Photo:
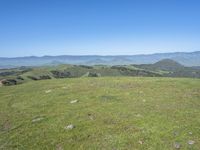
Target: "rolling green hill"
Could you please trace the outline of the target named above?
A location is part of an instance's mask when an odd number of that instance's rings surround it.
[[[196,78],[200,78],[200,69],[197,67],[186,67],[172,60],[168,59],[165,59],[160,61],[153,64],[131,65],[113,65],[115,66],[99,65],[90,66],[82,65],[57,65],[38,67],[23,67],[11,69],[1,69],[0,72],[0,80],[3,85],[14,85],[23,83],[32,80],[36,81],[41,80],[60,78],[68,78],[89,77],[93,77],[124,76],[131,76],[154,77],[183,77]]]
[[[169,77],[185,77],[196,78],[200,78],[200,69],[197,67],[186,67],[181,64],[176,62],[176,61],[169,59],[164,59],[160,61],[153,64],[147,64],[137,65],[133,65],[134,67],[142,69],[149,71],[153,71],[162,73],[162,76]]]
[[[169,59],[164,59],[162,60],[157,62],[153,64],[146,64],[138,65],[134,65],[135,67],[144,69],[157,71],[159,70],[173,72],[178,70],[182,70],[186,68],[187,67],[185,67],[179,63],[176,62],[176,61]]]
[[[100,78],[83,78],[57,79],[39,81],[35,82],[31,81],[20,85],[0,87],[0,149],[11,150],[15,149],[26,150],[52,150],[78,150],[92,149],[118,150],[135,149],[144,150],[148,149],[155,150],[171,150],[180,148],[182,150],[196,150],[200,149],[200,80],[198,79],[159,78],[131,77],[102,77]]]
[[[14,85],[30,81],[31,80],[37,81],[38,80],[52,79],[59,78],[69,78],[88,77],[94,77],[115,76],[147,76],[151,77],[156,76],[154,77],[162,76],[158,73],[153,71],[148,71],[143,69],[139,69],[132,66],[110,66],[98,65],[94,66],[76,65],[59,65],[57,66],[40,67],[24,68],[8,69],[4,69],[0,71],[0,78],[1,82],[5,85]]]

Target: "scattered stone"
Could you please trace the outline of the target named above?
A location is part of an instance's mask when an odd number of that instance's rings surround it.
[[[143,143],[143,141],[139,140],[138,143],[142,145]]]
[[[69,125],[63,128],[67,129],[65,130],[70,130],[76,127],[72,124]]]
[[[36,118],[32,120],[33,124],[35,122],[38,122],[44,119],[43,117],[39,117],[41,118]]]
[[[145,98],[144,100],[143,98],[143,102],[146,102]]]
[[[89,113],[88,116],[90,120],[94,120],[94,119],[93,115]]]
[[[59,145],[56,145],[56,150],[64,150],[61,144],[57,144]]]
[[[195,142],[196,141],[190,140],[188,142],[189,145],[193,145]]]
[[[189,132],[190,135],[192,135],[192,132]]]
[[[62,87],[62,89],[67,89],[67,87]]]
[[[76,103],[79,101],[77,100],[74,100],[70,101],[71,104]]]
[[[176,142],[175,141],[174,146],[176,149],[180,149],[181,146],[180,143]]]
[[[53,91],[51,90],[46,90],[45,93],[49,93]]]

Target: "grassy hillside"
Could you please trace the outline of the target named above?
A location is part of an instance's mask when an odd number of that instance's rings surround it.
[[[200,150],[200,79],[157,78],[109,77],[102,77],[100,78],[85,78],[57,79],[29,82],[20,85],[0,87],[0,149],[4,149],[8,150],[15,149],[25,150],[29,149],[54,150],[60,150],[64,149],[68,150],[87,149],[123,150],[130,149],[168,150],[177,149],[174,147],[179,147],[183,150]]]
[[[111,66],[97,65],[93,66],[77,65],[57,65],[59,66],[38,67],[26,68],[4,69],[0,70],[0,81],[5,85],[14,85],[23,83],[32,80],[41,80],[59,78],[71,78],[86,77],[115,76],[147,76],[152,77],[156,76],[157,77],[162,75],[158,72],[145,70],[144,69],[136,68],[133,66]]]
[[[173,60],[168,59],[164,59],[154,64],[128,65],[116,65],[112,66],[100,65],[89,66],[83,65],[57,65],[38,67],[29,67],[31,68],[23,67],[11,69],[0,69],[0,83],[4,85],[14,85],[23,83],[32,80],[42,80],[58,78],[68,78],[89,77],[93,77],[124,76],[131,76],[154,77],[181,77],[196,78],[200,78],[200,69],[197,67],[186,67],[180,64]]]
[[[152,71],[159,72],[163,75],[161,76],[170,77],[185,77],[196,78],[200,78],[200,69],[197,67],[186,67],[177,62],[173,60],[168,59],[164,59],[160,61],[153,64],[147,64],[137,65],[133,65],[134,67],[146,70],[147,71]]]

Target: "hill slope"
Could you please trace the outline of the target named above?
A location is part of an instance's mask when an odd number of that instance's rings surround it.
[[[191,149],[200,149],[200,117],[200,107],[199,103],[200,97],[200,80],[196,79],[149,78],[110,78],[81,78],[71,79],[49,80],[35,82],[31,82],[20,85],[7,87],[0,87],[0,149],[39,149],[57,149],[73,150],[82,149],[143,149],[155,149],[170,150],[175,149],[175,145],[179,144],[182,150]],[[191,141],[195,141],[192,146],[187,143]],[[78,100],[78,102],[71,104],[73,100]],[[72,124],[72,129],[66,127]]]
[[[161,76],[161,74],[153,71],[151,71],[140,69],[130,66],[94,66],[74,65],[58,65],[60,66],[39,67],[26,68],[26,67],[11,69],[6,69],[0,70],[0,80],[2,84],[7,85],[14,85],[30,81],[31,80],[36,80],[34,81],[41,80],[51,79],[60,78],[68,78],[89,77],[94,77],[115,76],[143,76],[156,77]]]
[[[92,77],[119,76],[132,76],[155,77],[181,77],[200,78],[200,69],[197,67],[186,67],[178,63],[173,60],[168,59],[164,59],[160,61],[153,64],[131,65],[117,65],[113,66],[99,65],[90,66],[80,65],[63,65],[39,67],[30,67],[32,68],[23,67],[11,69],[0,69],[0,83],[4,85],[14,85],[26,82],[32,80],[42,80],[60,78],[69,78],[88,77]]]
[[[184,66],[177,62],[173,60],[169,59],[164,59],[162,60],[157,62],[153,64],[153,67],[164,71],[176,71],[178,69],[184,69]]]
[[[185,77],[200,78],[200,69],[199,71],[198,67],[186,67],[181,64],[176,62],[176,61],[169,59],[164,59],[160,61],[153,64],[147,64],[137,65],[133,65],[134,67],[142,69],[149,71],[153,71],[162,73],[162,76],[169,77]]]

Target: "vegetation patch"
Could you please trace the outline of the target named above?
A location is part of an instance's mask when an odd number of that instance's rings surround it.
[[[1,81],[2,84],[7,86],[16,85],[17,83],[18,82],[14,79],[5,79]]]
[[[51,72],[55,78],[68,78],[72,77],[71,73],[67,71],[58,71],[54,70],[56,71],[51,71]]]

